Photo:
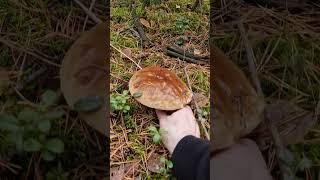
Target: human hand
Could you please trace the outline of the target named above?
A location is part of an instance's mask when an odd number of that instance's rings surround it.
[[[156,110],[156,114],[157,114],[159,120],[160,128],[164,130],[164,132],[162,135],[162,141],[167,149],[169,150],[170,154],[172,154],[176,146],[180,140],[186,136],[191,135],[192,135],[199,138],[200,134],[199,127],[197,123],[193,113],[190,107],[188,106],[187,106],[169,115],[164,111]]]

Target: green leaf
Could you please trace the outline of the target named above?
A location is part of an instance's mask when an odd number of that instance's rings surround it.
[[[60,118],[64,115],[64,111],[62,110],[55,110],[57,111],[46,112],[48,113],[44,114],[43,118],[46,119],[51,120],[55,120]]]
[[[16,132],[12,132],[7,135],[9,136],[7,136],[9,141],[14,143],[16,146],[17,151],[22,151],[23,149],[23,136],[22,132],[18,132],[20,131]]]
[[[44,133],[50,132],[49,131],[51,127],[51,123],[50,120],[44,119],[46,120],[42,120],[38,122],[37,126],[40,131]]]
[[[10,131],[17,131],[19,130],[18,121],[14,116],[5,114],[6,113],[1,113],[0,116],[0,129]]]
[[[166,160],[162,155],[160,158],[160,163],[163,164],[167,161]]]
[[[28,122],[31,122],[39,119],[40,118],[40,114],[37,112],[29,108],[26,108],[22,110],[18,115],[18,119]]]
[[[151,126],[147,128],[149,129],[148,130],[152,132],[158,132],[156,127],[155,126]]]
[[[305,157],[300,161],[300,162],[298,166],[299,170],[302,171],[305,169],[311,168],[313,163],[312,162],[311,160]]]
[[[51,106],[55,104],[58,99],[58,98],[57,94],[53,91],[52,90],[48,90],[44,92],[41,97],[42,103],[43,105],[47,106]]]
[[[167,131],[161,128],[159,130],[160,135],[163,135],[167,133]]]
[[[160,142],[161,138],[160,134],[156,133],[157,134],[154,134],[153,138],[153,142],[157,144]]]
[[[133,97],[138,98],[142,96],[142,92],[135,92],[134,94],[133,92]]]
[[[55,159],[55,155],[48,151],[44,151],[42,154],[42,158],[46,161],[51,161]]]
[[[89,96],[82,98],[77,101],[74,105],[74,110],[78,111],[79,112],[91,112],[99,110],[103,105],[104,103],[104,98],[103,98],[99,96]]]
[[[175,43],[180,46],[182,46],[184,43],[184,39],[182,38],[178,38]]]
[[[63,152],[64,150],[64,144],[60,139],[54,138],[49,140],[48,140],[45,146],[47,149],[48,150],[50,151],[58,154]]]
[[[130,106],[127,105],[123,108],[127,111],[131,110],[130,109]]]
[[[173,165],[172,161],[168,160],[167,163],[167,167],[171,169],[172,167],[173,169]]]
[[[29,139],[27,139],[24,143],[23,147],[25,151],[30,152],[36,152],[40,150],[42,145],[36,140],[31,138]]]

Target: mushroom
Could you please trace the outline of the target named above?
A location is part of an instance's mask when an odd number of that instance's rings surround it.
[[[107,30],[108,26],[105,22],[97,25],[88,31],[83,33],[71,47],[66,54],[62,62],[62,66],[60,71],[61,87],[62,92],[69,106],[74,108],[75,103],[87,97],[101,97],[106,102],[107,88],[107,69],[106,65],[107,55]],[[79,112],[79,117],[95,129],[105,135],[109,135],[109,125],[106,117],[107,115],[107,107],[104,105],[94,112]]]
[[[212,45],[211,56],[213,63],[214,61],[213,69],[213,88],[211,89],[213,97],[213,108],[212,112],[213,116],[213,121],[211,124],[211,128],[213,136],[212,147],[214,151],[225,149],[233,144],[241,138],[247,135],[257,127],[259,123],[263,120],[264,100],[258,96],[255,90],[250,83],[241,70],[226,57],[220,49]]]
[[[182,108],[192,100],[192,93],[183,81],[175,74],[167,69],[155,66],[144,68],[136,72],[131,78],[129,82],[129,90],[132,95],[137,101],[146,106],[152,108],[160,110],[170,111],[177,110]]]

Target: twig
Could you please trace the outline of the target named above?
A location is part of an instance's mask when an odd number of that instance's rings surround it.
[[[20,82],[21,83],[17,84],[16,88],[19,92],[20,91],[29,83],[33,81],[39,77],[44,73],[48,70],[47,69],[46,67],[43,67],[41,68],[30,75],[24,83]]]
[[[46,63],[57,67],[61,67],[61,65],[55,63],[50,60],[45,57],[41,57],[41,55],[39,55],[31,50],[26,50],[25,48],[19,47],[21,45],[17,45],[19,44],[13,42],[10,40],[2,39],[4,38],[0,37],[0,42],[10,47],[11,48],[16,49],[23,52],[35,57],[36,58]],[[54,59],[52,58],[52,60],[56,60]]]
[[[173,57],[179,58],[186,61],[190,63],[201,64],[208,64],[206,61],[196,60],[192,58],[188,57],[185,56],[173,51],[166,49],[166,54]]]
[[[102,20],[100,19],[88,9],[78,0],[74,0],[85,12],[90,18],[98,24],[98,23],[102,23]]]
[[[175,45],[169,45],[171,46],[167,46],[167,49],[171,51],[176,52],[180,54],[185,55],[187,57],[188,57],[198,60],[203,60],[204,62],[204,59],[208,59],[210,57],[204,57],[196,55],[177,46]]]
[[[203,121],[199,120],[201,121],[199,121],[201,125],[203,130],[205,133],[206,138],[209,140],[210,140],[210,136],[205,126]],[[184,70],[187,80],[188,85],[190,90],[192,93],[193,94],[191,85],[189,77],[186,70],[186,66],[184,69]],[[198,117],[201,117],[200,111],[198,110],[200,110],[198,106],[196,101],[194,101],[195,104]]]
[[[120,53],[131,61],[140,69],[142,69],[142,67],[138,64],[131,58],[124,53],[120,50],[118,49],[110,43],[110,46]]]
[[[246,35],[244,27],[242,22],[240,21],[238,24],[239,29],[241,34],[241,36],[244,41],[245,46],[247,55],[248,65],[249,63],[249,68],[251,76],[251,80],[252,79],[255,86],[256,90],[258,94],[258,95],[263,96],[263,94],[260,83],[258,78],[256,66],[255,68],[255,62],[256,62],[254,54],[252,48]]]
[[[93,7],[94,7],[94,5],[96,1],[97,0],[92,0],[92,1],[89,8],[89,12],[91,12]],[[87,14],[86,18],[85,19],[83,27],[83,31],[84,31],[88,20],[89,15]]]

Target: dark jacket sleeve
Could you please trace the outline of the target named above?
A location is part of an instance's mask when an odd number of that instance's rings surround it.
[[[172,156],[173,166],[173,173],[178,180],[209,180],[210,173],[209,170],[209,141],[194,137],[190,135],[185,137],[181,140],[179,142],[173,152]]]

